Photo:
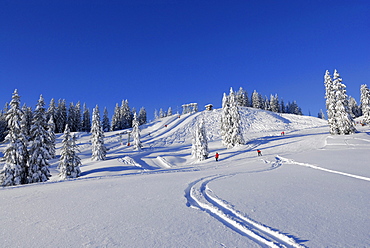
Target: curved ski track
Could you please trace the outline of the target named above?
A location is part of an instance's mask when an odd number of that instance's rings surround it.
[[[231,229],[242,235],[247,237],[263,247],[304,247],[296,242],[294,239],[250,219],[221,199],[217,196],[213,192],[208,186],[209,182],[216,180],[234,176],[242,173],[238,173],[227,175],[215,175],[203,178],[191,183],[185,191],[185,196],[187,200],[187,206],[205,211]],[[274,169],[281,165],[281,160],[276,157],[276,161],[269,170]]]

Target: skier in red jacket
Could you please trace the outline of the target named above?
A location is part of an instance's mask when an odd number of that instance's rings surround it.
[[[218,161],[219,155],[216,151],[215,157],[216,161]]]
[[[262,154],[260,150],[257,150],[258,156],[262,156]]]

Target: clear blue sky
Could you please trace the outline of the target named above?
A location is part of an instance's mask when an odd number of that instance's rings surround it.
[[[65,98],[67,103],[80,101],[92,109],[97,103],[101,110],[106,106],[111,115],[116,103],[120,104],[122,99],[128,99],[130,106],[138,109],[143,106],[147,109],[149,119],[153,118],[154,109],[171,107],[175,110],[184,103],[197,102],[201,109],[209,102],[220,108],[223,91],[228,93],[230,86],[236,90],[241,86],[250,94],[255,90],[264,95],[277,94],[287,102],[295,100],[305,113],[316,116],[320,109],[325,109],[323,78],[326,69],[332,73],[337,68],[347,86],[348,94],[354,96],[359,103],[360,84],[370,84],[370,1],[366,0],[273,0],[232,0],[228,1],[170,0],[106,0],[0,0],[0,107],[11,99],[12,92],[17,88],[22,102],[34,108],[41,93],[49,105],[50,98]]]

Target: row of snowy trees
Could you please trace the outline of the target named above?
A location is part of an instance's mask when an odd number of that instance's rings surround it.
[[[266,110],[279,113],[289,113],[293,114],[302,115],[302,109],[297,105],[296,101],[285,103],[282,99],[280,100],[277,94],[273,95],[271,94],[269,99],[267,96],[263,97],[260,93],[258,93],[255,89],[250,98],[248,97],[248,93],[241,86],[239,91],[235,92],[236,101],[238,106],[249,107]]]
[[[25,128],[26,114],[20,107],[20,98],[16,89],[12,97],[9,108],[5,115],[8,128],[8,132],[4,140],[8,143],[4,155],[5,163],[4,167],[0,174],[0,181],[1,185],[6,186],[47,181],[51,175],[48,168],[49,164],[48,160],[55,157],[55,137],[53,129],[54,125],[51,117],[48,123],[44,100],[41,95],[39,99],[31,121],[29,131]]]
[[[346,91],[346,85],[342,84],[342,79],[336,69],[334,72],[333,77],[330,75],[328,70],[327,70],[324,77],[324,83],[326,91],[325,97],[326,99],[326,104],[328,120],[331,135],[332,134],[353,134],[356,130],[354,126],[354,123],[349,106],[349,102],[348,97]]]
[[[110,130],[111,131],[121,130],[132,127],[132,123],[135,113],[136,115],[136,111],[133,107],[132,111],[129,106],[128,100],[123,100],[120,107],[118,103],[117,103],[115,107],[113,117],[112,115],[112,120]],[[138,117],[139,125],[145,124],[147,121],[147,115],[146,111],[144,107],[142,107],[139,112],[139,113]],[[106,131],[104,128],[103,126],[103,130]]]
[[[67,123],[71,132],[91,132],[91,117],[89,107],[88,109],[84,103],[81,111],[81,103],[74,104],[72,101],[67,109],[65,99],[60,99],[57,105],[54,99],[51,99],[49,107],[46,111],[46,119],[48,120],[52,119],[54,123],[54,133],[64,133]],[[117,103],[112,118],[112,122],[109,120],[107,108],[104,109],[102,120],[102,128],[104,132],[120,130],[132,127],[132,122],[135,110],[129,108],[127,100],[123,100],[120,108]],[[22,124],[26,129],[25,134],[27,138],[29,138],[31,125],[34,113],[30,107],[24,105],[21,109],[24,114]],[[6,104],[3,112],[0,113],[0,141],[4,141],[8,129],[5,114],[9,109],[9,104]],[[139,125],[145,124],[147,121],[147,116],[145,108],[143,106],[140,110],[138,117]]]

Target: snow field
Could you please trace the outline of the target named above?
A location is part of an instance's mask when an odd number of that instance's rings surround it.
[[[0,189],[0,216],[3,224],[0,230],[0,238],[5,246],[24,247],[336,247],[370,247],[369,196],[370,184],[366,178],[370,178],[369,157],[369,129],[365,127],[358,128],[360,132],[350,136],[330,136],[325,121],[311,117],[286,114],[276,114],[266,111],[244,108],[242,112],[243,134],[248,144],[227,150],[222,146],[219,131],[219,110],[167,117],[143,126],[141,133],[143,150],[139,152],[126,145],[127,135],[122,135],[123,145],[117,131],[105,133],[105,145],[109,148],[106,161],[91,161],[91,149],[90,134],[79,133],[78,141],[82,163],[80,179],[59,181],[56,168],[58,160],[51,160],[51,180],[46,183],[24,185]],[[204,119],[209,143],[210,158],[197,163],[191,156],[191,146],[192,132],[199,117]],[[216,163],[213,157],[216,151],[220,153],[220,161]],[[257,157],[256,149],[262,149],[263,157]],[[2,143],[0,153],[6,147]],[[279,134],[285,130],[285,137]],[[58,143],[57,154],[60,148]]]

